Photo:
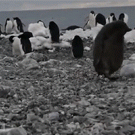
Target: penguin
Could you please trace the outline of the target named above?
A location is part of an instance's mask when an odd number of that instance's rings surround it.
[[[114,13],[110,13],[110,22],[116,21],[117,20]]]
[[[111,77],[111,73],[112,74],[120,68],[123,61],[123,52],[124,38],[124,34],[129,31],[131,31],[131,30],[127,25],[127,24],[122,21],[114,21],[114,22],[107,24],[101,29],[96,37],[94,42],[93,57],[94,59],[93,64],[95,68],[95,70],[98,74],[99,75],[103,75],[111,80],[116,78]]]
[[[41,24],[40,25],[45,27],[46,28],[47,28],[45,24],[42,20],[38,20],[37,23]]]
[[[72,53],[75,58],[79,58],[83,57],[83,50],[84,52],[83,42],[81,38],[79,37],[81,36],[76,35],[73,40],[72,43]]]
[[[88,20],[84,26],[83,28],[85,29],[86,26],[86,29],[92,29],[90,28],[95,27],[96,22],[95,24],[95,12],[93,11],[91,11],[89,15],[89,19]]]
[[[10,36],[9,39],[9,40],[12,44],[12,53],[15,57],[16,56],[24,55],[24,51],[23,51],[21,42],[19,38],[14,36]]]
[[[7,34],[11,34],[13,29],[13,24],[12,20],[9,19],[11,18],[7,18],[5,24],[5,33]]]
[[[106,23],[106,18],[104,17],[105,16],[100,13],[98,13],[95,17],[95,23],[97,27],[97,24],[105,25]]]
[[[49,24],[49,29],[51,36],[51,41],[54,42],[59,43],[59,38],[60,34],[58,25],[53,21],[52,20]]]
[[[64,29],[61,30],[74,30],[82,27],[76,25],[72,25]]]
[[[20,38],[23,50],[25,54],[28,53],[32,52],[31,42],[30,42],[29,38],[33,37],[33,34],[30,32],[26,32],[28,31],[25,32],[17,37]]]
[[[24,32],[23,28],[23,24],[25,26],[20,19],[21,18],[15,17],[14,16],[13,21],[14,29],[17,34],[21,32]]]
[[[121,13],[119,16],[119,20],[124,21],[126,23],[128,23],[128,15],[125,13]]]

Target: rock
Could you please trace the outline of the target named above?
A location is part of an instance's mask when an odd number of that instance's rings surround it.
[[[73,120],[75,123],[78,122],[81,124],[82,123],[88,119],[82,116],[75,116],[74,115]]]
[[[49,118],[52,122],[53,119],[54,121],[57,120],[55,121],[59,120],[59,113],[57,112],[51,112],[53,113],[49,113]]]
[[[10,87],[2,85],[0,87],[0,98],[6,98],[8,95],[10,91]]]
[[[91,50],[90,47],[86,47],[88,46],[84,47],[85,52],[86,51],[90,51]]]
[[[28,70],[41,68],[39,66],[39,65],[36,60],[30,58],[26,58],[22,61],[17,63],[19,64],[17,65],[24,66],[22,67]]]
[[[39,120],[39,117],[32,113],[28,114],[27,115],[27,121],[31,123],[34,121]]]
[[[49,68],[51,69],[47,69],[47,72],[51,78],[52,77],[55,75],[60,75],[64,77],[64,76],[68,76],[67,75],[65,70],[61,70],[54,68]]]
[[[85,107],[90,106],[90,103],[84,99],[82,99],[82,100],[78,102],[78,104]]]
[[[15,58],[6,56],[7,57],[5,57],[1,60],[5,62],[11,63],[15,62]]]
[[[43,62],[38,63],[42,66],[45,66],[47,68],[53,68],[57,65],[60,65],[61,63],[61,61],[53,59],[50,59],[50,60]]]
[[[46,55],[41,53],[32,52],[27,54],[26,53],[26,58],[30,58],[36,60],[38,62],[43,61],[47,61],[49,59]]]
[[[120,71],[120,75],[122,76],[131,77],[135,77],[135,64],[130,64],[123,66]]]
[[[122,67],[128,64],[129,64],[129,60],[123,60]]]
[[[32,125],[33,128],[38,132],[46,132],[48,127],[44,124],[40,122],[35,121]]]
[[[27,90],[32,97],[34,97],[35,93],[35,88],[32,86],[30,86]]]
[[[135,54],[132,54],[129,58],[129,60],[135,60]]]
[[[0,115],[3,115],[4,113],[4,112],[1,108],[0,110]]]
[[[27,135],[27,134],[26,130],[22,127],[17,127],[19,128],[14,128],[4,129],[0,129],[0,135]]]
[[[75,125],[72,121],[71,123],[66,125],[67,128],[71,130],[69,131],[73,131],[76,130],[77,127],[76,124]]]

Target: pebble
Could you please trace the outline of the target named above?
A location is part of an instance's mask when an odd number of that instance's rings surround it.
[[[120,75],[122,76],[131,77],[135,77],[135,64],[128,64],[124,66],[123,66],[120,71]]]

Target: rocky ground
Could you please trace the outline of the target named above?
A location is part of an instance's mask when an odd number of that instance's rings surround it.
[[[0,109],[0,135],[71,135],[135,135],[135,78],[130,78],[122,77],[115,81],[110,81],[104,78],[99,78],[93,68],[92,49],[92,44],[91,40],[84,40],[84,45],[91,47],[91,51],[84,51],[84,57],[80,59],[76,59],[72,57],[70,49],[61,49],[52,53],[49,53],[45,50],[39,50],[25,56],[16,58],[12,56],[11,45],[7,39],[2,39],[0,42]],[[135,44],[129,44],[125,46],[124,59],[128,59],[135,50]],[[115,74],[119,74],[119,70],[118,72]]]

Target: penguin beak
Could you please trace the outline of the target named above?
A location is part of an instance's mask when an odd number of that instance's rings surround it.
[[[132,30],[130,27],[127,31],[128,32]]]

